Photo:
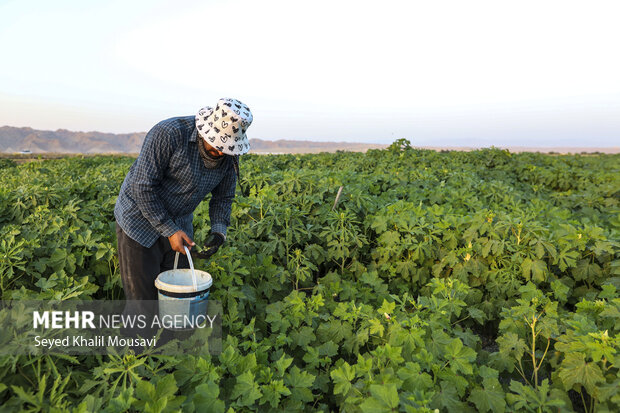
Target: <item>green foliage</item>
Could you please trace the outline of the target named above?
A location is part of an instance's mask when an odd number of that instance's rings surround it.
[[[207,412],[286,411],[400,412],[498,412],[617,411],[620,407],[618,361],[620,322],[619,192],[619,155],[555,156],[528,153],[514,154],[494,148],[468,152],[437,152],[415,149],[403,138],[386,149],[355,153],[266,156],[249,155],[243,157],[241,184],[249,196],[236,195],[227,241],[212,261],[195,263],[214,275],[212,298],[223,302],[224,352],[213,357],[96,356],[66,357],[6,357],[0,360],[0,403],[5,411]],[[113,210],[120,185],[133,160],[129,158],[95,157],[0,165],[0,294],[3,299],[117,299],[123,297],[117,261]],[[207,201],[202,203],[194,213],[195,242],[203,242],[210,230]],[[339,186],[345,188],[335,209],[334,202]]]
[[[15,160],[2,158],[1,160],[0,158],[0,169],[6,169],[15,167],[18,164],[14,161]]]

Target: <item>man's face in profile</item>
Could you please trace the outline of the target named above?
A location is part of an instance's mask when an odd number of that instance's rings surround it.
[[[209,154],[210,155],[215,158],[218,158],[224,155],[223,153],[207,143],[206,140],[203,140],[204,146],[206,150]]]

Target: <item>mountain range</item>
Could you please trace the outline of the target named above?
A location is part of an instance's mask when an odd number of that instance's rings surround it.
[[[27,127],[21,127],[1,126],[0,131],[0,152],[9,153],[65,153],[70,154],[83,153],[87,154],[100,153],[138,153],[147,132],[141,132],[122,134],[103,133],[94,131],[88,132],[77,132],[61,129],[54,131],[38,130]],[[383,148],[388,145],[341,142],[323,142],[284,140],[273,141],[258,139],[250,139],[252,153],[298,153],[331,152],[338,150],[360,151]]]
[[[0,153],[10,154],[15,153],[48,154],[135,154],[139,153],[146,132],[141,132],[122,134],[103,133],[94,131],[88,132],[78,132],[61,129],[54,131],[38,130],[27,127],[21,127],[1,126],[0,131]],[[314,141],[250,139],[251,149],[250,153],[264,154],[333,152],[340,150],[364,152],[369,149],[382,149],[389,145],[342,142],[320,142]],[[532,147],[511,146],[502,148],[515,152],[570,153],[620,153],[620,147]],[[480,148],[480,146],[463,147],[449,146],[416,146],[423,149],[468,151]]]

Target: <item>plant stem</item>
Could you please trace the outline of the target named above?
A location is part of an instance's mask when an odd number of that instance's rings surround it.
[[[581,397],[582,403],[584,407],[584,411],[587,412],[589,411],[586,404],[583,394],[583,393],[580,388],[579,392]]]
[[[535,350],[536,333],[535,328],[535,327],[537,319],[534,315],[533,321],[531,325],[532,335],[532,341],[531,354],[533,366],[534,371],[533,372],[534,384],[536,389],[538,389],[538,370],[536,361]]]
[[[451,324],[453,326],[460,322],[470,318],[469,314],[468,316],[465,317],[456,321]]]
[[[539,370],[546,355],[548,351],[550,343],[551,338],[548,338],[548,342],[544,353],[537,368],[537,370]]]
[[[522,364],[520,358],[518,361],[520,368],[515,365],[515,367],[521,376],[527,384],[531,386],[530,382],[529,381],[526,377],[523,370]]]

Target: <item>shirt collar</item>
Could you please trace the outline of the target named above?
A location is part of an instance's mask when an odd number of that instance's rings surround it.
[[[191,135],[189,137],[189,141],[192,142],[197,142],[197,129],[194,124],[193,128]]]

